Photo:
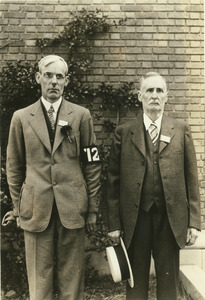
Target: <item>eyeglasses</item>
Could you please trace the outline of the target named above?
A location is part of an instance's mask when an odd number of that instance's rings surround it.
[[[52,79],[55,74],[57,80],[61,80],[65,79],[65,76],[64,75],[59,73],[60,74],[57,74],[49,72],[45,72],[44,74],[43,72],[43,76],[47,79]]]

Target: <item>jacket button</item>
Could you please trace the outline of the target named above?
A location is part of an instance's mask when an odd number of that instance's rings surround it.
[[[53,186],[54,186],[58,183],[55,182],[53,182]]]
[[[143,161],[141,161],[141,165],[145,165],[145,162]]]
[[[140,187],[141,185],[141,183],[137,183],[137,187]]]

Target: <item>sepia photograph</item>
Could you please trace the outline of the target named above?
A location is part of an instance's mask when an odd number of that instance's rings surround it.
[[[1,161],[1,258],[0,280],[2,300],[205,300],[205,131],[204,0],[0,0],[1,26],[0,41]]]

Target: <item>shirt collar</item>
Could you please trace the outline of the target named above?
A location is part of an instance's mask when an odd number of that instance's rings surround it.
[[[150,128],[151,123],[155,123],[158,129],[158,132],[160,132],[162,119],[163,114],[161,114],[161,115],[158,119],[153,122],[144,112],[143,114],[143,119],[146,130],[148,130],[149,126]]]
[[[47,112],[49,110],[51,105],[53,106],[54,110],[54,111],[56,114],[61,104],[62,100],[62,95],[57,101],[53,103],[51,103],[46,100],[45,101],[45,97],[44,99],[42,95],[41,100],[46,109]]]

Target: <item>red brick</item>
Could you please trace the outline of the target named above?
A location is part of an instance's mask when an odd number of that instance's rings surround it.
[[[20,12],[19,12],[5,12],[4,14],[4,18],[8,18],[8,19],[13,18],[17,19],[15,18],[24,19],[26,15],[26,13]]]
[[[7,32],[10,33],[8,32],[15,33],[13,32],[17,33],[21,33],[25,32],[25,28],[20,26],[8,26],[4,28],[4,32]]]
[[[18,19],[10,19],[9,24],[12,25],[19,25],[20,24],[20,20]]]
[[[9,4],[9,10],[12,11],[19,11],[20,9],[20,5],[18,4]],[[8,9],[8,8],[7,7],[7,9]]]
[[[24,61],[25,59],[25,54],[5,54],[7,55],[3,55],[3,60],[8,61],[18,61],[16,60]]]
[[[8,11],[8,4],[4,4],[0,3],[0,11]]]
[[[43,5],[38,5],[32,4],[30,5],[25,5],[21,7],[21,11],[30,12],[39,12],[43,11],[43,7],[44,9]]]

